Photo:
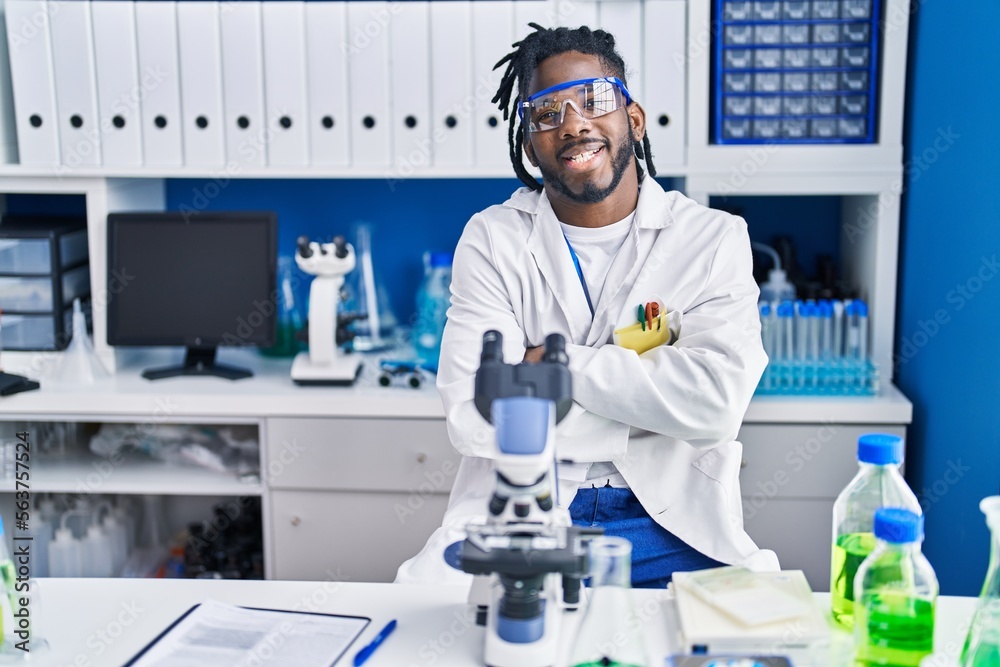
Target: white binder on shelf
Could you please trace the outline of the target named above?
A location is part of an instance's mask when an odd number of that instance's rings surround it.
[[[430,106],[431,82],[430,59],[430,3],[420,0],[400,3],[398,14],[389,25],[390,34],[391,90],[392,109],[391,114],[392,157],[394,170],[402,177],[430,166],[435,146],[431,139],[431,128],[432,122]]]
[[[472,44],[471,34],[472,20],[472,2],[465,0],[450,0],[430,2],[431,50],[431,98],[433,153],[434,166],[467,167],[473,165],[472,124],[478,104],[488,104],[490,98],[483,94],[477,97],[474,92],[471,64]]]
[[[389,95],[388,24],[393,18],[390,8],[398,12],[402,3],[390,4],[382,0],[347,1],[348,33],[343,49],[347,54],[349,78],[351,165],[387,167],[391,165],[391,125]]]
[[[262,35],[262,3],[252,0],[224,4],[219,16],[221,42],[223,108],[226,166],[237,168],[244,166],[260,167],[266,165],[266,147],[267,129],[265,125]]]
[[[686,0],[646,0],[645,6],[644,71],[644,82],[645,99],[638,98],[646,113],[647,131],[657,171],[686,165],[686,130]]]
[[[507,0],[478,0],[472,3],[473,69],[477,105],[475,110],[473,131],[475,163],[477,167],[493,168],[511,170],[508,143],[508,121],[504,121],[503,114],[492,101],[507,65],[493,71],[494,65],[513,49],[513,5]]]
[[[638,1],[600,0],[598,10],[598,19],[600,27],[614,36],[616,48],[625,61],[628,88],[633,98],[641,104],[644,104],[643,73],[643,3]]]
[[[347,30],[346,2],[340,1],[323,1],[306,2],[307,85],[308,117],[310,132],[310,163],[314,165],[345,166],[349,163],[351,132],[348,111],[347,54],[342,48],[346,42]]]
[[[183,164],[182,123],[180,104],[176,3],[171,0],[136,0],[135,5],[135,20],[139,73],[143,93],[140,105],[142,124],[143,161],[146,166],[179,166]]]
[[[57,4],[49,3],[49,13],[58,120],[61,161],[64,168],[101,165],[101,135],[97,105],[97,89],[94,57],[91,6],[89,0],[68,0]]]
[[[45,0],[6,0],[4,7],[15,112],[19,162],[30,165],[59,165],[60,152],[49,17]]]
[[[308,146],[309,136],[307,118],[305,24],[305,3],[300,0],[271,0],[263,3],[263,39],[266,124],[268,128],[267,159],[270,166],[303,166],[308,164]]]
[[[185,164],[189,166],[222,166],[225,162],[224,119],[223,114],[221,54],[219,18],[220,4],[214,0],[181,0],[177,4],[178,38],[181,79],[181,100]]]
[[[142,166],[142,133],[140,109],[140,94],[147,82],[139,78],[135,28],[135,3],[118,0],[93,0],[91,5],[94,41],[94,53],[97,76],[97,101],[101,138],[103,164],[110,166]]]

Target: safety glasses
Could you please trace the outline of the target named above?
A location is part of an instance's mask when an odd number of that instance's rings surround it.
[[[578,114],[585,118],[592,119],[608,114],[631,103],[631,97],[623,82],[616,77],[607,77],[569,81],[547,88],[532,95],[519,106],[519,116],[530,132],[539,132],[559,128],[562,124],[568,107],[572,106]]]

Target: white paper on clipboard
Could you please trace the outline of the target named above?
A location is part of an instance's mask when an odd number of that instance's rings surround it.
[[[253,655],[268,655],[273,664],[333,665],[344,653],[370,622],[368,618],[238,607],[213,600],[209,600],[194,607],[128,663],[127,667],[199,667],[205,665],[237,664]]]

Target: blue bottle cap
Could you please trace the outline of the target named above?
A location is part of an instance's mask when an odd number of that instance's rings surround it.
[[[778,317],[792,317],[794,313],[794,306],[792,302],[787,300],[780,303],[777,310]]]
[[[430,265],[432,268],[443,267],[450,267],[453,261],[453,257],[451,253],[443,252],[432,252],[430,256]]]
[[[760,307],[760,316],[765,317],[769,317],[771,314],[771,305],[768,303],[763,303]]]
[[[860,436],[858,442],[858,458],[859,462],[877,465],[898,464],[903,461],[903,441],[901,437],[894,435],[873,433]]]
[[[855,311],[858,316],[863,317],[868,317],[868,308],[865,302],[856,299],[855,304]]]
[[[821,300],[818,306],[821,318],[832,318],[833,314],[833,307],[832,303],[828,300]]]
[[[898,544],[912,543],[922,540],[924,535],[923,529],[924,521],[923,517],[909,510],[900,508],[881,508],[875,511],[874,520],[874,533],[877,539]]]
[[[844,313],[849,316],[854,315],[856,310],[856,300],[851,300],[847,301],[844,307]]]

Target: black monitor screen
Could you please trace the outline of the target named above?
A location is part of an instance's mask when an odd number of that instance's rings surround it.
[[[276,216],[270,212],[226,213],[168,213],[110,214],[108,220],[108,342],[112,345],[181,345],[189,347],[205,347],[246,345],[267,346],[274,343],[276,268]]]

